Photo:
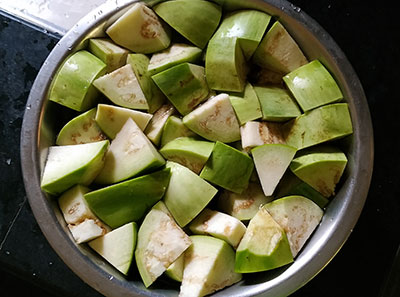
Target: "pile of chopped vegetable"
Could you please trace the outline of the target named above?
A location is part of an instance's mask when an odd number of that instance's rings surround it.
[[[273,269],[291,263],[320,222],[325,207],[335,195],[335,189],[345,170],[347,159],[335,140],[352,134],[352,123],[348,107],[334,78],[320,61],[308,59],[282,24],[265,12],[254,10],[223,11],[219,5],[205,0],[174,0],[161,3],[152,8],[136,2],[106,30],[107,37],[89,39],[86,48],[75,52],[63,63],[53,81],[48,99],[76,111],[76,115],[59,131],[55,145],[50,147],[41,182],[43,191],[56,197],[72,236],[78,244],[86,243],[125,276],[136,265],[145,286],[150,287],[162,274],[181,284],[180,296],[204,296],[240,281],[245,274]]]

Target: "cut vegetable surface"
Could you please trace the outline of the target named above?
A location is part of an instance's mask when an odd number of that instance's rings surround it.
[[[150,141],[133,120],[129,118],[124,125],[111,144],[109,149],[106,154],[104,167],[96,178],[96,183],[105,184],[112,184],[127,179],[145,171],[158,168],[165,164],[165,161]]]
[[[185,264],[182,282],[179,297],[199,297],[204,296],[231,285],[241,280],[242,274],[234,272],[235,254],[231,246],[222,240],[208,236],[199,235],[195,235],[190,237],[193,243],[185,253]]]
[[[106,32],[114,42],[134,52],[147,53],[152,53],[167,48],[171,42],[169,30],[161,22],[157,16],[152,10],[142,3],[136,3],[107,29]]]
[[[189,225],[190,230],[195,234],[206,235],[211,235],[217,238],[224,240],[236,249],[246,230],[246,226],[239,220],[233,217],[223,213],[206,208]]]
[[[147,113],[117,106],[105,104],[98,104],[97,111],[95,116],[95,120],[97,124],[101,129],[109,138],[114,139],[117,134],[122,128],[128,119],[131,118],[137,125],[142,131],[144,130],[151,119],[152,115]]]
[[[172,67],[179,64],[187,62],[192,63],[198,62],[202,54],[202,50],[197,47],[182,43],[175,43],[168,48],[160,52],[153,54],[150,59],[148,67],[148,70],[151,75],[153,75]]]
[[[148,112],[153,113],[162,106],[165,101],[165,96],[155,84],[151,78],[151,74],[148,70],[148,67],[150,59],[146,55],[142,54],[128,54],[126,61],[127,64],[131,65],[133,71],[146,98],[148,106]]]
[[[191,111],[199,104],[207,98],[209,91],[204,74],[204,67],[188,63],[183,63],[152,76],[153,80],[174,106],[178,110],[180,114],[185,115]]]
[[[276,21],[264,37],[253,56],[254,63],[264,68],[270,69],[285,74],[292,71],[308,62],[303,53],[295,41],[279,21]]]
[[[80,185],[76,185],[65,192],[58,198],[58,203],[63,214],[65,220],[72,235],[77,243],[83,243],[105,234],[111,229],[107,226],[96,217],[90,209],[84,198],[84,194],[90,191],[90,189]]]
[[[161,149],[160,152],[165,159],[176,162],[188,168],[197,174],[201,171],[209,158],[213,150],[214,146],[214,142],[205,141],[187,137],[180,137],[170,142]]]
[[[176,223],[170,214],[160,210],[155,206],[146,216],[139,229],[137,247],[135,253],[136,262],[138,266],[139,272],[146,287],[150,286],[160,275],[166,271],[169,266],[177,260],[177,259],[192,243],[189,237]]]
[[[104,258],[112,265],[123,274],[127,275],[133,261],[134,250],[136,246],[137,234],[137,226],[135,222],[130,222],[116,229],[101,237],[89,242],[88,245]]]
[[[271,122],[266,122],[250,121],[240,127],[241,139],[241,143],[242,147],[246,152],[257,146],[265,144],[284,144],[285,142],[281,130],[282,128],[280,124],[275,123]]]
[[[86,143],[95,142],[107,139],[103,132],[96,122],[95,117],[97,111],[96,107],[88,111],[77,116],[68,122],[60,131],[57,137],[56,142],[57,145],[66,145],[81,144]]]
[[[60,146],[54,146],[50,147],[41,182],[41,189],[48,193],[55,195],[60,194],[71,187],[77,184],[85,185],[89,185],[95,178],[102,169],[104,165],[104,155],[106,154],[109,144],[109,140],[104,140],[98,142],[83,144]]]
[[[215,141],[219,141],[227,143],[236,141],[240,139],[240,133],[239,124],[227,94],[223,93],[211,98],[206,102],[194,110],[183,118],[183,123],[194,132],[208,140]]]
[[[217,193],[217,189],[211,185],[187,168],[175,162],[168,161],[166,167],[171,169],[171,177],[168,188],[163,199],[166,205],[176,221],[182,228],[186,225],[200,213]]]
[[[126,59],[129,52],[128,50],[117,45],[107,38],[93,38],[89,40],[88,47],[91,53],[92,53],[100,59],[107,65],[106,70],[107,73],[111,72],[125,65]]]
[[[124,107],[136,109],[147,110],[149,107],[145,95],[142,90],[140,85],[138,79],[133,71],[131,66],[128,64],[121,67],[108,74],[107,74],[96,79],[92,84],[105,95],[109,99],[115,104]]]
[[[172,296],[181,282],[179,297],[199,297],[211,294],[241,280],[243,272],[246,279],[237,287],[257,284],[260,277],[253,274],[289,265],[305,246],[322,219],[324,209],[339,191],[348,184],[346,168],[350,140],[342,138],[353,133],[351,110],[340,88],[343,79],[327,61],[326,57],[305,45],[307,56],[321,59],[308,61],[300,47],[306,39],[295,25],[285,28],[276,11],[251,9],[254,3],[239,5],[223,0],[165,0],[126,4],[85,41],[71,51],[56,73],[49,90],[49,99],[65,106],[56,106],[61,125],[55,146],[50,147],[42,175],[41,187],[49,196],[59,196],[58,203],[71,239],[86,251],[86,243],[138,287],[137,294],[163,294],[167,289]],[[230,296],[236,287],[216,294]],[[273,277],[284,268],[273,272],[264,272]],[[176,287],[164,288],[167,281]],[[45,128],[45,136],[54,137]]]
[[[74,239],[78,244],[87,242],[101,236],[106,234],[109,230],[110,228],[99,221],[98,220],[90,219],[86,219],[78,224],[74,225],[74,224],[67,225]]]
[[[245,234],[238,247],[236,252],[235,269],[236,272],[245,273],[263,271],[272,269],[291,263],[293,259],[288,240],[285,232],[281,226],[274,220],[265,207],[262,207],[250,221]]]
[[[164,104],[155,112],[151,120],[145,130],[145,133],[148,138],[154,145],[159,146],[164,129],[164,127],[166,123],[170,116],[172,116],[176,111],[172,105],[170,104]]]
[[[90,191],[90,189],[84,186],[80,185],[76,185],[65,192],[59,197],[58,202],[66,223],[71,224],[77,224],[84,221],[86,219],[96,219],[95,215],[91,211],[84,198],[83,195]]]
[[[291,171],[302,180],[311,186],[326,197],[329,197],[334,194],[335,186],[339,181],[343,173],[347,163],[347,159],[344,153],[335,147],[329,146],[318,146],[300,152],[300,153],[292,162],[290,166]]]
[[[279,144],[264,144],[266,145],[259,146],[251,150],[254,159],[255,167],[257,171],[265,196],[271,196],[273,193],[280,180],[289,166],[296,152],[295,148],[287,145]]]
[[[264,207],[270,214],[275,221],[285,230],[293,257],[295,257],[298,253],[308,238],[317,226],[322,218],[323,212],[316,204],[309,199],[301,196],[289,196],[287,197],[281,198],[267,204]]]
[[[228,214],[240,220],[245,221],[252,219],[258,211],[261,206],[273,200],[273,196],[265,196],[262,189],[260,184],[255,182],[250,182],[246,190],[245,190],[240,194],[225,190],[218,198],[218,205],[219,209]]]

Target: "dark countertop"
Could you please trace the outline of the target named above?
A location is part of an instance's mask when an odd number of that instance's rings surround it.
[[[399,26],[397,22],[398,7],[386,3],[357,1],[305,1],[291,1],[310,15],[328,31],[345,53],[362,82],[369,104],[374,127],[375,147],[374,172],[369,194],[362,214],[349,239],[328,266],[311,281],[291,296],[298,297],[376,296],[389,297],[399,296],[399,281],[384,289],[400,240],[400,174],[399,141],[396,132],[400,131],[400,123],[397,118],[399,106],[397,85],[400,54],[400,47],[396,46]],[[0,153],[0,285],[7,296],[101,296],[72,273],[50,247],[40,230],[31,212],[22,181],[19,154],[19,136],[26,101],[35,76],[46,57],[58,40],[0,14],[0,130],[1,136]],[[400,271],[398,266],[392,273],[399,280]]]

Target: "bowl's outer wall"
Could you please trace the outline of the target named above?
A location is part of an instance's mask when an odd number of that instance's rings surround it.
[[[371,119],[366,99],[359,80],[347,59],[331,37],[312,19],[300,9],[283,0],[258,1],[219,0],[227,9],[246,8],[253,8],[265,11],[281,21],[299,44],[308,58],[321,60],[337,80],[349,105],[353,122],[354,134],[343,141],[349,161],[342,187],[328,207],[321,223],[293,264],[273,271],[257,274],[235,285],[215,294],[215,296],[287,296],[312,279],[334,256],[345,242],[354,227],[362,210],[367,195],[372,173],[373,159],[373,136]],[[51,81],[59,67],[68,55],[85,45],[84,41],[91,37],[100,36],[118,11],[118,16],[134,2],[126,0],[113,2],[109,1],[82,19],[60,40],[48,57],[38,74],[29,96],[21,133],[21,162],[25,186],[31,208],[42,231],[53,248],[63,260],[81,279],[106,296],[177,296],[178,285],[172,286],[162,281],[160,287],[152,287],[151,291],[145,289],[137,275],[128,281],[112,267],[84,245],[75,244],[66,226],[55,199],[44,194],[40,188],[40,178],[49,146],[53,144],[57,129],[56,120],[61,109],[58,105],[48,101],[47,96]],[[150,5],[159,1],[146,1]]]

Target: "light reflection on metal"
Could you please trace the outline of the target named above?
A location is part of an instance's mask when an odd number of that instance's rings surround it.
[[[69,1],[61,0],[0,0],[0,10],[42,29],[47,32],[59,35],[64,35],[68,30],[72,28],[75,23],[92,10],[106,2],[106,0],[67,0]]]

